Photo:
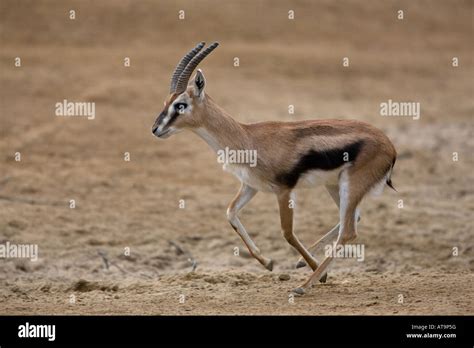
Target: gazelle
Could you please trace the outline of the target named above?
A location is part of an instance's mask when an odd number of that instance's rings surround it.
[[[206,80],[200,69],[190,81],[191,75],[200,62],[217,47],[219,43],[214,43],[203,50],[203,41],[182,58],[172,75],[170,93],[164,103],[164,108],[153,125],[152,132],[157,138],[166,138],[185,129],[192,131],[208,143],[216,153],[223,148],[257,151],[257,165],[252,167],[244,163],[226,163],[223,168],[241,180],[240,190],[227,208],[227,217],[232,227],[240,236],[251,254],[266,268],[271,271],[274,261],[264,256],[249,236],[238,217],[238,213],[255,195],[258,191],[273,192],[278,199],[282,231],[285,239],[302,255],[295,267],[311,266],[313,272],[306,282],[293,291],[301,295],[316,280],[325,282],[327,269],[334,257],[328,255],[320,265],[310,252],[323,243],[335,237],[337,247],[355,239],[357,235],[357,223],[359,219],[358,205],[366,194],[376,187],[382,187],[386,184],[393,188],[390,178],[396,157],[396,149],[384,133],[369,124],[353,120],[311,120],[291,122],[266,122],[250,124],[239,123],[220,107],[205,91]],[[293,232],[293,211],[290,204],[295,189],[324,185],[339,208],[339,223],[307,250]]]

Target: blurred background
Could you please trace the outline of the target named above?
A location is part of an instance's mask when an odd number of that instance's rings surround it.
[[[474,268],[472,222],[474,206],[472,183],[473,124],[473,54],[472,1],[249,1],[48,1],[0,0],[0,169],[0,241],[39,244],[40,259],[37,263],[15,259],[0,260],[0,288],[1,314],[121,313],[158,314],[456,314],[473,313],[472,272]],[[226,219],[225,210],[240,185],[232,175],[223,173],[208,145],[190,133],[182,133],[162,143],[152,136],[151,127],[167,95],[172,71],[182,55],[201,41],[220,41],[220,47],[201,64],[207,79],[206,92],[240,122],[336,118],[364,120],[386,131],[400,154],[392,179],[397,190],[364,202],[357,243],[365,244],[365,261],[336,260],[326,285],[318,285],[312,292],[289,307],[287,291],[309,276],[309,269],[293,270],[298,256],[281,236],[276,201],[272,195],[259,194],[241,214],[243,223],[264,254],[276,262],[274,273],[266,272],[248,253]],[[324,189],[299,192],[295,232],[307,246],[337,223],[337,209]],[[55,117],[55,104],[64,100],[96,103],[96,119]],[[380,104],[388,100],[421,102],[421,118],[380,116]],[[180,307],[175,303],[182,292],[191,299]],[[79,294],[76,306],[67,303],[71,293]],[[406,305],[397,304],[398,294],[404,294]],[[76,209],[69,209],[69,200],[75,199]],[[349,58],[349,67],[342,66],[344,56]],[[198,262],[194,273],[189,259]],[[288,114],[288,105],[294,105],[294,114]],[[22,66],[14,66],[18,56]],[[123,66],[128,56],[131,66]],[[460,64],[453,68],[454,56]],[[14,161],[18,151],[22,161]],[[131,161],[123,161],[127,151]]]

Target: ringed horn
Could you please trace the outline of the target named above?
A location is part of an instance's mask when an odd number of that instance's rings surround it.
[[[204,42],[201,42],[184,56],[177,66],[173,75],[171,81],[170,93],[181,93],[185,91],[189,80],[194,70],[203,59],[208,55],[217,47],[218,47],[219,43],[215,42],[208,46],[205,50],[201,51],[205,44]]]

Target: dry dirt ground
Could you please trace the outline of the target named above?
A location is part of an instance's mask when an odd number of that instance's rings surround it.
[[[288,314],[292,315],[383,314],[474,314],[473,167],[473,98],[472,1],[240,1],[47,1],[1,0],[0,217],[0,242],[38,244],[40,260],[0,259],[0,314]],[[168,91],[169,78],[179,57],[199,40],[218,40],[222,45],[203,63],[208,93],[240,122],[318,118],[352,118],[369,122],[386,131],[400,153],[392,179],[399,193],[386,189],[383,195],[364,201],[357,242],[365,246],[365,260],[337,259],[325,284],[317,284],[306,296],[289,299],[289,291],[310,275],[309,269],[294,269],[298,256],[281,236],[276,199],[268,194],[259,194],[242,213],[242,221],[264,254],[275,260],[274,272],[268,272],[246,253],[241,241],[226,221],[225,209],[240,185],[235,178],[223,172],[208,145],[190,133],[183,133],[162,142],[152,136],[150,129]],[[307,246],[337,223],[337,210],[327,193],[321,188],[297,193],[296,233]],[[388,100],[421,102],[421,119],[380,117],[379,104]],[[63,100],[96,102],[96,119],[55,117],[55,104]],[[342,57],[350,57],[350,67],[342,67]],[[397,20],[397,10],[404,9],[404,20]],[[70,9],[76,10],[76,20],[68,19]],[[452,57],[459,57],[459,67],[452,67]],[[295,105],[295,115],[288,114],[288,104]],[[14,66],[14,57],[21,57],[21,67]],[[185,10],[185,20],[178,20],[179,10]],[[131,67],[124,67],[124,57],[130,57]],[[287,19],[290,10],[295,10],[295,20]],[[234,67],[234,57],[240,57],[240,67]],[[124,152],[130,152],[131,161],[124,161]],[[76,209],[68,207],[71,199],[76,200]],[[21,161],[15,161],[15,152],[21,152]],[[189,258],[197,262],[194,272]]]

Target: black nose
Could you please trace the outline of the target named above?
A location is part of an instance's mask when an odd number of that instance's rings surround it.
[[[152,129],[152,133],[154,134],[158,128],[158,126],[154,126]]]

